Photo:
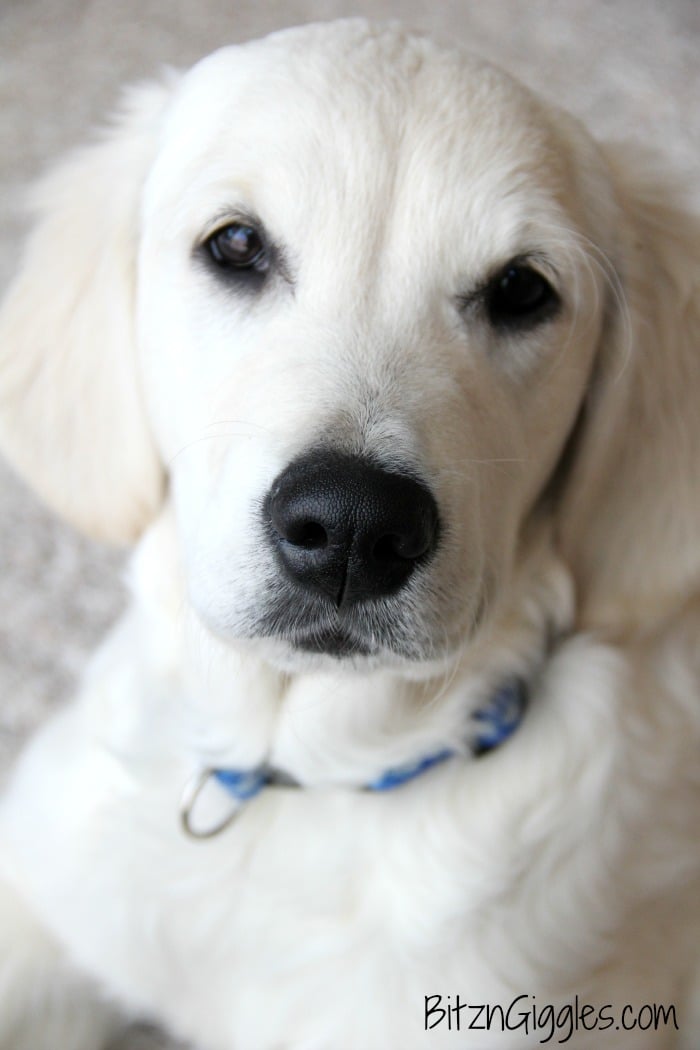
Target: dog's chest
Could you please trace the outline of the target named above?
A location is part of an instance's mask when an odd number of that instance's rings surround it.
[[[182,835],[177,819],[178,790],[186,767],[164,761],[147,776],[132,768],[130,777],[109,755],[89,756],[78,746],[80,725],[75,711],[38,742],[14,790],[33,795],[33,805],[23,807],[23,827],[9,827],[9,834],[31,880],[33,895],[78,962],[134,1009],[161,1018],[176,1031],[212,1048],[330,1045],[348,1047],[367,1046],[367,1032],[376,1033],[376,1046],[411,1045],[423,1023],[424,996],[436,989],[455,993],[466,985],[498,999],[503,989],[487,961],[489,948],[480,926],[512,882],[478,818],[467,835],[458,814],[463,789],[459,768],[446,769],[390,798],[343,790],[269,791],[257,798],[228,830],[211,841],[191,841]],[[71,816],[69,838],[54,841],[49,815],[58,798]],[[62,769],[52,769],[51,787],[30,785],[49,750],[63,755]],[[38,853],[55,858],[50,871],[38,861]],[[75,894],[75,868],[84,872],[79,894]]]
[[[6,813],[23,815],[3,822],[5,835],[45,916],[78,961],[135,1010],[155,1016],[209,1050],[327,1047],[350,1050],[423,1045],[426,995],[462,996],[481,1003],[508,1003],[520,993],[560,997],[587,990],[587,976],[600,960],[618,913],[617,878],[626,857],[609,855],[609,828],[597,823],[606,811],[615,738],[610,734],[607,691],[597,681],[598,709],[584,712],[558,688],[593,657],[574,650],[553,665],[539,699],[511,741],[484,759],[455,758],[395,791],[376,795],[352,786],[267,789],[243,808],[232,825],[211,840],[195,841],[183,834],[178,818],[181,790],[192,770],[191,757],[180,748],[172,717],[164,719],[121,680],[104,705],[97,690],[49,726],[29,749],[14,784]],[[290,720],[286,756],[315,752],[325,743],[318,770],[333,759],[332,736],[293,735],[335,698],[322,691],[297,698],[298,718]],[[453,1046],[454,1032],[446,1028],[432,1032],[430,1047]],[[480,1034],[464,1033],[459,1045],[481,1047]],[[58,804],[65,816],[60,834],[52,817]],[[383,735],[374,731],[363,737],[376,747]],[[75,891],[75,870],[85,873],[79,895]],[[338,743],[336,764],[348,755]],[[552,871],[559,891],[551,895]],[[363,758],[378,756],[369,745]],[[110,731],[109,711],[118,710]]]

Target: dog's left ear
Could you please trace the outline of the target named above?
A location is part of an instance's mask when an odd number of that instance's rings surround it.
[[[617,229],[609,249],[617,274],[610,288],[609,316],[603,333],[596,367],[580,427],[575,458],[566,485],[558,522],[563,553],[575,576],[584,602],[583,619],[590,610],[596,623],[651,622],[677,603],[700,579],[700,222],[690,202],[684,207],[685,188],[654,168],[648,157],[626,146],[605,150],[617,198]]]
[[[162,500],[163,474],[142,404],[134,328],[134,306],[141,188],[155,153],[158,130],[176,79],[172,73],[161,81],[131,90],[116,123],[93,144],[75,153],[40,182],[33,197],[39,218],[0,314],[0,448],[17,471],[62,515],[93,536],[121,543],[135,539],[154,515]]]

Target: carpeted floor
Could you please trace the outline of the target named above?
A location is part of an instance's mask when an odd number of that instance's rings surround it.
[[[700,2],[693,0],[503,0],[395,0],[257,0],[14,0],[0,0],[0,287],[10,280],[24,227],[20,203],[27,183],[52,157],[84,137],[89,127],[111,106],[122,82],[143,78],[163,64],[184,66],[221,44],[243,40],[286,25],[357,13],[376,18],[395,17],[495,59],[540,91],[581,116],[601,137],[627,137],[655,144],[672,166],[697,176],[700,139]],[[6,766],[30,729],[67,696],[86,656],[122,606],[119,572],[123,556],[91,545],[58,522],[0,464],[0,769]],[[119,1050],[153,1050],[174,1045],[147,1031],[131,1031],[119,1045]]]

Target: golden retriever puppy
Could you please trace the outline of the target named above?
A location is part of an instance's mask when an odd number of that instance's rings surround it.
[[[77,701],[40,731],[21,757],[0,805],[0,1047],[4,1050],[97,1050],[125,1017],[151,1017],[203,1050],[359,1050],[527,1047],[560,1040],[580,1048],[698,1048],[700,939],[699,258],[698,225],[640,157],[596,146],[578,124],[489,65],[401,30],[353,20],[292,30],[213,54],[191,70],[132,91],[112,129],[59,167],[36,190],[39,221],[0,316],[0,443],[11,464],[63,515],[97,537],[135,542],[131,607],[93,659]]]

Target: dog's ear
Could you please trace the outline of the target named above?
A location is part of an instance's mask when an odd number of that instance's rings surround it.
[[[38,184],[33,200],[38,220],[0,314],[0,451],[52,507],[80,528],[99,538],[120,542],[134,539],[154,515],[162,498],[163,476],[141,400],[134,327],[134,306],[141,188],[155,152],[159,125],[176,81],[173,73],[162,80],[130,90],[113,125],[93,144],[73,154]]]
[[[700,218],[682,205],[683,189],[655,172],[648,160],[626,147],[606,150],[618,201],[617,243],[611,247],[617,276],[611,283],[609,315],[578,437],[578,449],[565,491],[559,525],[564,555],[574,569],[584,598],[583,617],[591,616],[597,622],[648,622],[667,611],[700,577]]]

